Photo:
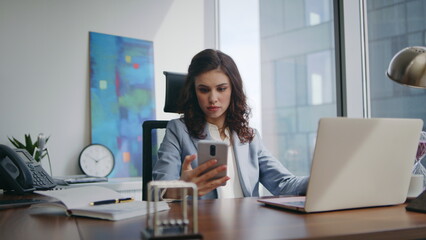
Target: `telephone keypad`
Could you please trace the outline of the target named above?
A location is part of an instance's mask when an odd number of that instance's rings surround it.
[[[32,174],[33,182],[35,188],[38,189],[48,189],[55,186],[56,185],[51,177],[48,175],[46,173],[39,164],[35,166],[33,163],[28,163],[26,164],[30,170]]]

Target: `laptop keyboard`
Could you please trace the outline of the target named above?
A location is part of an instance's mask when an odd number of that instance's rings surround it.
[[[298,207],[304,207],[305,203],[305,201],[296,201],[292,202],[288,202],[284,204]]]

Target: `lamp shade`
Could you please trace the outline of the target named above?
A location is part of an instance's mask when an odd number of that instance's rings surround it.
[[[426,88],[426,47],[416,46],[412,47],[408,47],[398,52],[392,59],[390,63],[386,74],[389,78],[398,83],[414,87],[422,88]]]

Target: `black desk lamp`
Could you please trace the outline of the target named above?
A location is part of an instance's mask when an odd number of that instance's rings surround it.
[[[389,65],[386,75],[392,80],[398,83],[412,87],[421,88],[426,88],[426,47],[415,46],[405,48],[398,52],[392,59]],[[426,191],[423,191],[417,198],[413,200],[407,205],[406,209],[411,211],[424,212],[426,213]]]

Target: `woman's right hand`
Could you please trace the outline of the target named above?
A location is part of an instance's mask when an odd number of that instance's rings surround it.
[[[205,173],[204,172],[209,168],[213,166],[217,163],[217,159],[212,159],[200,165],[194,169],[192,168],[191,163],[196,159],[196,155],[194,154],[192,155],[188,155],[186,156],[182,165],[182,168],[180,180],[188,182],[192,182],[196,184],[198,189],[198,196],[202,196],[206,194],[220,186],[225,184],[230,178],[227,176],[221,178],[215,179],[211,179],[221,172],[226,171],[226,165],[221,165]]]

